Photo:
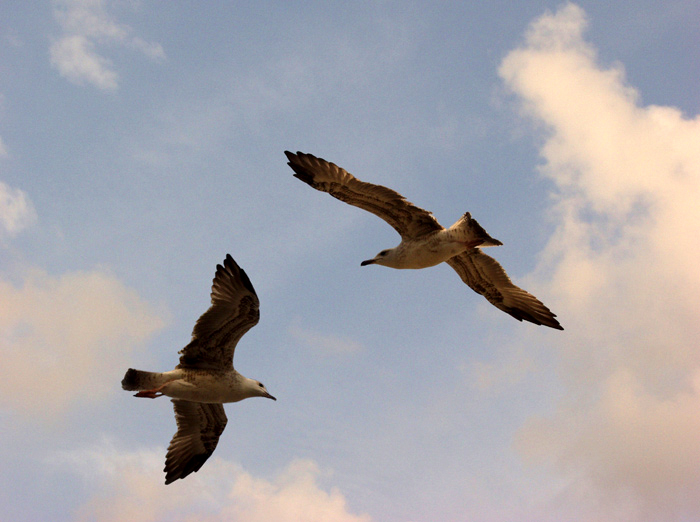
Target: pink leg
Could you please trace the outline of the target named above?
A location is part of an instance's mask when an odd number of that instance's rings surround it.
[[[163,395],[161,391],[168,383],[166,383],[154,389],[148,390],[140,391],[134,395],[135,397],[148,398],[154,399]]]

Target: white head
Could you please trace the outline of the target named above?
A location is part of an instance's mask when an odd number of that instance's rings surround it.
[[[244,388],[246,391],[248,397],[252,397],[259,396],[268,398],[276,401],[276,398],[270,394],[262,383],[253,379],[245,378]]]
[[[394,268],[398,268],[400,264],[398,253],[398,246],[397,248],[387,249],[383,250],[377,254],[374,258],[366,260],[361,262],[361,266],[365,266],[371,264],[376,264]]]

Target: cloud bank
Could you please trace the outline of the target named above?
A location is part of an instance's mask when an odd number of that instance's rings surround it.
[[[0,278],[0,356],[3,368],[3,377],[0,381],[0,406],[41,421],[52,421],[73,404],[85,401],[98,401],[114,390],[129,362],[129,355],[134,348],[163,326],[163,319],[132,290],[127,288],[111,274],[101,270],[70,273],[55,277],[39,269],[32,269],[19,287]],[[47,382],[52,392],[47,393]]]
[[[251,522],[269,521],[284,522],[370,522],[370,516],[352,514],[349,510],[343,494],[334,487],[328,491],[319,485],[319,478],[324,475],[312,460],[294,460],[270,479],[255,477],[237,464],[215,457],[208,461],[205,468],[183,481],[178,481],[168,486],[163,485],[162,467],[165,449],[143,450],[132,453],[120,451],[108,441],[103,441],[100,445],[87,449],[64,452],[52,459],[54,467],[77,471],[99,488],[91,498],[77,509],[75,520],[123,521],[142,522],[157,520],[185,521],[189,520]]]
[[[557,503],[583,503],[598,516],[640,520],[700,519],[700,385],[700,300],[700,118],[687,118],[676,108],[641,104],[639,93],[627,84],[622,66],[601,66],[594,48],[582,38],[587,22],[584,11],[569,3],[554,13],[546,14],[531,24],[523,46],[510,53],[499,68],[501,77],[516,96],[524,114],[544,129],[541,173],[556,184],[551,215],[556,229],[544,252],[538,274],[549,279],[550,302],[568,327],[554,353],[560,358],[560,376],[568,391],[554,414],[530,419],[517,436],[519,449],[530,462],[548,465],[569,482]],[[590,512],[575,519],[591,518]]]
[[[103,0],[55,0],[54,5],[54,15],[64,34],[50,45],[50,57],[51,65],[56,68],[63,77],[78,85],[91,84],[103,90],[114,90],[118,88],[119,76],[110,60],[97,52],[97,46],[120,46],[139,51],[151,59],[160,60],[166,58],[161,44],[147,42],[138,37],[131,35],[131,28],[116,22],[105,12]]]

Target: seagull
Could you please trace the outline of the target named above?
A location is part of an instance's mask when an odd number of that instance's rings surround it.
[[[259,322],[259,300],[247,274],[238,265],[228,253],[222,265],[217,265],[211,293],[211,306],[196,322],[190,343],[181,350],[179,363],[174,370],[162,373],[128,369],[121,383],[124,390],[138,392],[134,396],[144,398],[171,397],[178,429],[168,448],[165,461],[166,485],[199,470],[214,451],[227,422],[223,404],[258,396],[276,400],[259,381],[247,378],[238,373],[233,366],[234,351],[240,338]]]
[[[333,163],[306,153],[285,151],[289,165],[294,172],[294,176],[317,190],[328,193],[337,199],[370,212],[383,219],[399,233],[401,241],[397,247],[383,250],[373,258],[361,262],[361,266],[376,264],[398,269],[420,269],[446,262],[472,290],[484,296],[490,303],[518,320],[563,330],[555,315],[536,297],[513,284],[503,268],[496,260],[480,251],[482,247],[497,246],[503,244],[489,235],[468,212],[449,228],[444,228],[431,213],[409,202],[399,193],[386,187],[361,181],[345,170]]]

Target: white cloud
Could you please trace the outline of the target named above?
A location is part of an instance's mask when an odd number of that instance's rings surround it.
[[[110,60],[100,55],[96,50],[98,44],[122,45],[141,52],[150,58],[156,60],[165,58],[165,54],[160,44],[147,42],[138,37],[131,36],[131,27],[117,23],[105,12],[103,0],[57,0],[54,4],[54,14],[63,31],[63,35],[50,46],[51,64],[68,80],[79,85],[88,83],[105,90],[114,90],[118,88],[119,77]]]
[[[100,400],[114,389],[129,363],[128,358],[131,350],[163,326],[163,319],[132,290],[128,289],[112,275],[101,270],[70,273],[56,278],[39,269],[32,269],[19,288],[0,278],[0,356],[3,368],[3,377],[0,381],[0,407],[48,421],[54,420],[74,402]]]
[[[11,237],[36,222],[37,217],[33,205],[25,193],[19,189],[13,189],[4,183],[0,181],[0,237],[4,234]],[[0,139],[0,156],[4,145]]]
[[[523,46],[505,57],[499,73],[518,98],[526,114],[546,127],[546,139],[540,151],[545,162],[541,172],[556,184],[552,216],[557,229],[543,254],[539,275],[549,280],[550,303],[566,325],[555,354],[561,357],[561,377],[569,392],[554,415],[530,420],[519,435],[519,448],[534,462],[549,463],[572,481],[571,499],[585,490],[585,504],[601,506],[603,517],[622,513],[637,520],[670,520],[681,516],[700,517],[700,468],[692,465],[700,456],[695,442],[700,424],[700,353],[697,341],[700,337],[700,243],[700,118],[687,118],[675,107],[641,106],[639,94],[626,83],[622,66],[603,67],[597,61],[595,49],[582,38],[588,20],[581,8],[569,3],[553,14],[547,14],[532,23]]]
[[[82,35],[70,35],[62,38],[53,44],[50,49],[51,57],[51,63],[60,70],[61,75],[73,82],[80,85],[86,82],[106,90],[112,90],[118,88],[118,75],[111,67],[111,62],[96,53],[94,49],[94,44],[86,37]]]
[[[165,449],[146,450],[130,453],[120,452],[108,441],[104,441],[92,449],[60,453],[53,461],[57,466],[79,472],[99,490],[77,510],[76,520],[124,521],[143,522],[158,520],[186,521],[195,519],[201,522],[214,521],[256,522],[269,520],[279,522],[370,522],[370,516],[352,514],[349,510],[343,494],[334,487],[328,491],[319,485],[320,469],[312,460],[294,460],[271,479],[256,477],[234,463],[213,456],[199,472],[167,486],[163,484],[162,466]]]

